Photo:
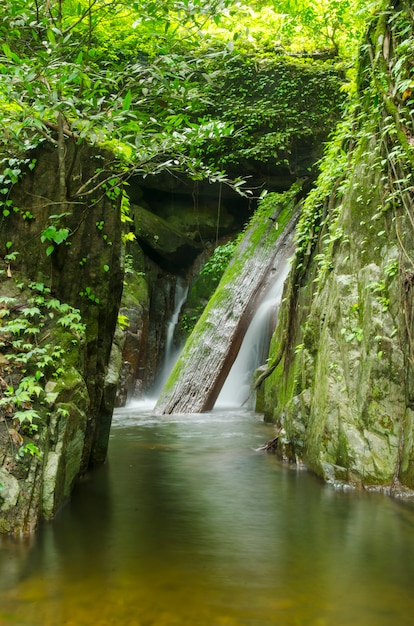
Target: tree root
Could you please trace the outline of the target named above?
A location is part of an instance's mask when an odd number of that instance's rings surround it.
[[[255,382],[254,387],[254,391],[260,388],[265,379],[269,377],[277,367],[281,361],[284,354],[286,345],[286,341],[284,339],[275,358],[272,362],[259,376]]]

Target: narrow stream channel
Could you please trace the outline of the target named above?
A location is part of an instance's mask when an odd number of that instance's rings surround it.
[[[413,625],[414,610],[414,509],[380,495],[336,491],[305,472],[281,466],[274,457],[255,449],[273,436],[273,428],[263,423],[261,416],[245,410],[217,410],[209,414],[155,417],[142,406],[132,407],[115,412],[108,463],[93,473],[77,488],[73,498],[52,523],[43,525],[32,543],[14,541],[3,537],[0,541],[0,625],[39,626],[369,626]]]

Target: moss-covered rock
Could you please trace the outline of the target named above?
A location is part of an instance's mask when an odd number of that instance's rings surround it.
[[[134,259],[130,256],[130,265],[125,277],[124,287],[119,314],[119,322],[112,347],[110,366],[107,373],[107,378],[111,377],[117,389],[116,406],[122,406],[136,394],[136,386],[141,393],[153,380],[154,371],[146,377],[145,372],[151,368],[148,356],[149,351],[148,340],[149,311],[150,306],[148,280],[145,273],[141,271],[140,260]]]
[[[68,497],[76,479],[93,464],[105,461],[116,386],[105,388],[105,377],[117,318],[123,278],[122,227],[120,216],[119,196],[97,192],[76,197],[76,191],[84,180],[94,180],[97,185],[102,177],[102,166],[110,168],[109,156],[87,146],[76,146],[68,140],[66,153],[68,177],[67,197],[62,201],[59,186],[57,151],[48,145],[40,146],[15,166],[21,169],[19,181],[8,189],[9,211],[5,209],[0,226],[0,247],[3,259],[0,263],[0,321],[2,337],[0,364],[0,385],[4,395],[0,408],[0,464],[6,473],[5,488],[0,490],[0,525],[4,531],[18,533],[32,531],[41,517],[50,518]],[[7,504],[15,493],[15,479],[18,487],[17,502],[12,511]]]
[[[412,149],[405,138],[412,135],[402,122],[412,99],[411,93],[404,99],[395,87],[392,67],[412,63],[412,50],[400,44],[400,30],[394,25],[403,21],[413,37],[412,12],[402,2],[392,19],[384,12],[371,27],[367,46],[372,53],[364,58],[359,71],[366,83],[358,103],[329,149],[317,187],[307,199],[298,229],[297,250],[278,327],[271,346],[273,358],[282,355],[278,364],[265,382],[264,399],[266,417],[280,425],[279,452],[291,460],[302,459],[314,471],[326,480],[366,485],[379,485],[394,491],[400,484],[413,488],[412,392],[414,379],[412,342],[413,312],[411,275],[414,246],[411,210],[413,201],[407,188],[413,172]],[[392,43],[393,58],[383,43],[384,37]],[[391,103],[389,93],[395,93]]]
[[[211,86],[210,100],[215,104],[207,109],[210,115],[233,123],[237,131],[234,136],[204,147],[211,163],[235,175],[242,173],[251,177],[253,186],[265,182],[267,188],[277,191],[289,188],[296,178],[309,176],[311,171],[316,172],[315,164],[320,157],[322,145],[340,117],[345,95],[340,91],[345,77],[332,64],[276,55],[262,57],[253,55],[236,55],[228,60],[225,66],[215,67],[217,78]],[[206,59],[207,66],[218,64],[214,60]]]
[[[69,496],[74,482],[83,470],[82,466],[90,399],[83,373],[86,356],[85,330],[79,311],[51,296],[50,292],[42,285],[32,283],[28,286],[21,274],[16,273],[6,281],[0,282],[0,320],[2,336],[0,366],[0,385],[2,392],[0,404],[0,532],[19,534],[33,531],[40,517],[50,518]]]
[[[195,241],[172,223],[165,220],[161,217],[139,206],[133,206],[132,210],[134,218],[135,231],[138,241],[148,256],[158,263],[160,266],[168,271],[179,271],[188,268],[202,249],[200,243]],[[175,222],[182,226],[177,216]]]

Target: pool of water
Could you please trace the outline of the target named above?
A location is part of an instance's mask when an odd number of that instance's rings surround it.
[[[0,624],[28,626],[270,626],[406,626],[414,624],[414,509],[380,495],[336,491],[306,472],[280,465],[274,457],[256,449],[275,434],[254,412],[226,410],[199,415],[153,417],[146,407],[137,406],[115,411],[107,464],[95,471],[78,486],[71,501],[51,524],[44,524],[31,542],[0,538]]]

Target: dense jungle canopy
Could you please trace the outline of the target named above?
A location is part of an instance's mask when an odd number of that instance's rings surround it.
[[[305,59],[310,56],[325,58],[347,70],[351,81],[354,55],[368,16],[377,4],[363,0],[342,0],[255,2],[249,4],[201,0],[178,2],[125,2],[121,0],[54,0],[26,2],[22,0],[4,0],[0,28],[1,41],[0,62],[0,101],[1,153],[14,157],[43,141],[63,147],[63,137],[70,137],[112,147],[123,159],[124,179],[127,171],[146,173],[166,168],[187,170],[195,176],[224,176],[225,164],[219,160],[227,139],[249,130],[243,118],[237,125],[237,93],[233,93],[233,120],[216,101],[217,88],[235,71],[235,61],[241,57],[253,59],[255,64],[262,64],[284,54]],[[62,153],[60,173],[63,187],[65,176]],[[266,116],[265,103],[257,115]]]

